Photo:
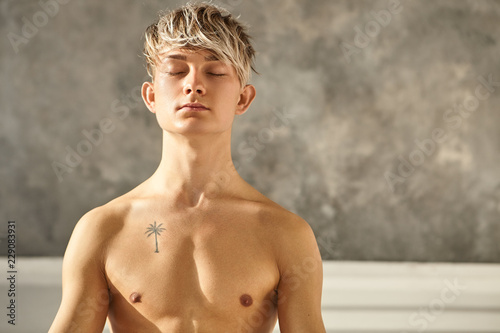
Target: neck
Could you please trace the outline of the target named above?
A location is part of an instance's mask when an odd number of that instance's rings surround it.
[[[241,178],[235,169],[232,161],[230,144],[231,130],[225,132],[208,135],[201,135],[189,136],[163,131],[162,158],[158,168],[152,177],[152,184],[161,192],[166,193],[169,197],[173,196],[175,204],[179,206],[197,206],[208,198],[221,195],[229,191],[229,187],[234,188]]]

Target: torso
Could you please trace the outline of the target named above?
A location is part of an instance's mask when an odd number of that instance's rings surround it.
[[[219,333],[252,332],[272,332],[277,319],[276,291],[280,276],[277,266],[273,241],[273,223],[282,212],[282,208],[269,200],[252,201],[232,198],[222,199],[213,204],[179,210],[159,198],[124,198],[117,202],[123,215],[113,221],[109,233],[105,255],[104,269],[111,296],[108,315],[113,333],[128,332],[215,332]],[[156,244],[154,231],[155,221],[158,232]]]

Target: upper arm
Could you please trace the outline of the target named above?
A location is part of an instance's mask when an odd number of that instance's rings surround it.
[[[63,294],[60,307],[53,323],[49,331],[50,333],[69,332],[102,332],[107,315],[109,302],[108,289],[103,267],[103,251],[101,223],[102,217],[98,210],[93,210],[85,215],[76,225],[67,247],[63,261],[63,271],[62,282]]]
[[[278,318],[281,332],[311,332],[320,333],[325,331],[321,313],[321,303],[323,276],[323,270],[321,258],[314,234],[308,223],[297,215],[286,227],[282,234],[279,244],[280,248],[278,254],[278,267],[280,271],[280,281],[278,285]]]

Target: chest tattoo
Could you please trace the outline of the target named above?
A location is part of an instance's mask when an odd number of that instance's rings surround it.
[[[158,246],[158,236],[160,236],[160,233],[164,231],[166,229],[161,227],[162,226],[162,222],[158,225],[156,225],[156,221],[155,220],[154,225],[150,224],[145,233],[147,236],[148,237],[154,234],[155,238],[155,242],[156,248],[155,253],[159,253]]]

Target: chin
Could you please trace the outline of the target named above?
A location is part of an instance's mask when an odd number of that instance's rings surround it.
[[[208,122],[208,121],[197,119],[191,118],[193,119],[184,119],[181,121],[177,121],[173,123],[165,123],[159,122],[160,127],[165,131],[173,134],[192,135],[207,135],[221,133],[225,132],[231,129],[232,123],[226,124],[217,124]]]
[[[192,135],[208,135],[223,132],[223,130],[211,127],[213,126],[199,125],[198,124],[193,126],[187,125],[181,127],[163,126],[159,125],[164,131],[173,134],[178,134],[187,136]]]

